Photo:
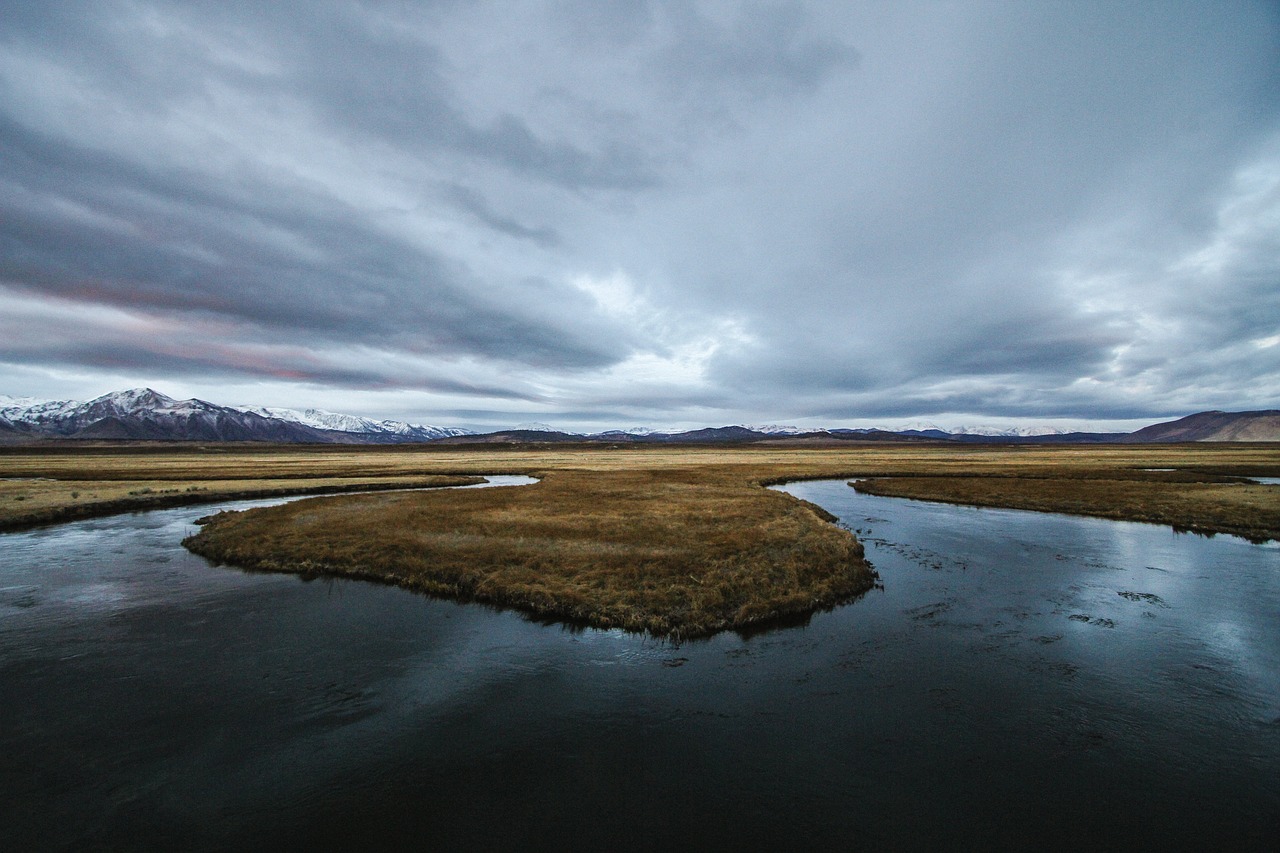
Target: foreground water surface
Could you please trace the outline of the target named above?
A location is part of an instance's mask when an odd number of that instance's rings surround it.
[[[11,849],[279,849],[399,846],[432,849],[689,849],[840,848],[1272,849],[1280,833],[1280,549],[1230,537],[1200,538],[1153,526],[863,496],[836,480],[784,487],[830,510],[863,539],[884,587],[799,627],[672,646],[632,635],[538,624],[513,613],[440,601],[371,583],[256,574],[212,566],[178,545],[210,507],[190,507],[81,522],[0,536],[0,838]]]

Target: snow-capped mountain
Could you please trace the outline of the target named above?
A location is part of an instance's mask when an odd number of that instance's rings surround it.
[[[313,436],[294,436],[285,425],[260,416],[244,413],[195,399],[179,401],[150,389],[132,389],[104,395],[86,402],[68,401],[45,401],[26,406],[6,407],[0,415],[11,425],[13,434],[34,438],[127,439],[265,440],[282,441],[314,440]]]
[[[987,425],[965,425],[949,428],[941,427],[931,422],[916,421],[895,427],[884,428],[888,431],[903,434],[916,434],[940,437],[948,436],[993,437],[1030,437],[1056,435],[1065,435],[1068,431],[1048,426],[1012,427],[1004,428]]]
[[[962,426],[946,431],[953,435],[1024,437],[1067,434],[1065,430],[1046,426],[1039,426],[1008,428],[1002,428],[984,425]]]
[[[601,435],[612,435],[616,434],[640,437],[675,434],[683,431],[675,428],[654,428],[637,426],[632,428],[609,430]]]
[[[88,402],[5,398],[0,409],[0,414],[12,423],[54,428],[60,431],[77,429],[87,423],[106,417],[135,414],[142,409],[153,407],[158,411],[174,411],[176,401],[148,389],[135,389],[102,396]]]
[[[1167,424],[1157,424],[1132,434],[1068,432],[1049,426],[1003,428],[981,425],[941,429],[936,424],[916,422],[894,430],[837,428],[813,429],[779,425],[729,426],[688,430],[663,430],[641,427],[590,434],[563,432],[543,423],[527,423],[510,430],[478,436],[469,430],[339,414],[311,408],[301,410],[256,406],[228,407],[197,399],[177,400],[145,387],[107,394],[85,402],[0,396],[0,443],[17,443],[43,439],[250,441],[304,443],[383,444],[434,441],[446,443],[491,442],[594,442],[747,443],[759,441],[812,443],[818,441],[928,441],[1027,443],[1220,440],[1274,440],[1277,412],[1205,412]]]
[[[802,428],[794,426],[784,425],[769,424],[767,425],[741,425],[746,429],[772,436],[777,435],[795,435],[813,432],[824,431],[807,428]]]
[[[60,412],[68,410],[81,404],[74,401],[62,401],[42,400],[31,398],[6,397],[0,400],[0,416],[12,422],[35,422],[42,418],[55,416]]]
[[[633,427],[625,429],[613,429],[595,434],[602,436],[629,436],[641,438],[671,436],[681,435],[689,430],[678,428],[665,428]],[[772,425],[748,425],[739,424],[724,429],[737,429],[746,430],[766,436],[773,436],[796,435],[823,431],[792,426]]]
[[[6,411],[11,409],[18,410],[23,410],[53,402],[41,398],[25,397],[16,397],[0,394],[0,416]]]
[[[915,421],[892,428],[886,428],[887,431],[900,432],[912,432],[929,433],[933,432],[944,433],[950,433],[950,431],[943,428],[932,422],[920,421]]]
[[[10,441],[45,438],[118,440],[123,439],[337,443],[391,443],[421,441],[462,434],[467,431],[345,416],[311,410],[312,414],[281,410],[225,407],[197,399],[177,400],[150,389],[143,388],[110,393],[86,402],[68,401],[27,401],[9,397],[0,402],[0,438]]]
[[[472,434],[468,429],[418,424],[389,420],[374,420],[366,417],[328,412],[312,408],[300,410],[274,407],[240,406],[238,410],[303,425],[315,429],[357,434],[382,435],[409,441],[428,441],[436,438]]]
[[[518,425],[512,428],[512,431],[541,432],[555,433],[556,432],[563,432],[548,424],[539,422],[526,422]]]

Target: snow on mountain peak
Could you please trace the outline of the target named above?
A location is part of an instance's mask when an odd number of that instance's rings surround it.
[[[60,435],[74,435],[85,429],[96,429],[98,434],[126,432],[127,437],[163,437],[171,435],[227,435],[228,424],[238,424],[239,435],[276,437],[289,434],[281,422],[331,434],[327,438],[311,433],[301,440],[346,440],[379,442],[428,441],[439,438],[474,434],[470,430],[335,413],[313,408],[299,410],[264,406],[224,407],[196,399],[176,400],[150,388],[142,387],[108,393],[87,402],[38,400],[32,398],[0,395],[0,419],[23,426],[23,430],[50,430]],[[997,427],[986,425],[967,425],[944,429],[931,422],[918,421],[885,431],[927,433],[936,437],[955,436],[1024,438],[1065,434],[1064,430],[1051,426]],[[770,435],[792,435],[826,430],[775,424],[750,424],[737,428]],[[609,431],[600,435],[625,435],[640,438],[677,434],[683,430],[642,427]],[[540,432],[566,432],[543,422],[521,423],[512,430]],[[244,414],[272,420],[275,424],[244,422]],[[838,433],[868,431],[839,429]]]
[[[149,388],[136,388],[106,394],[82,404],[72,403],[74,407],[83,409],[86,414],[102,416],[136,416],[161,415],[190,416],[209,412],[218,407],[196,399],[178,400]]]
[[[998,437],[1003,436],[1015,436],[1022,437],[1065,434],[1065,431],[1054,427],[1041,426],[1002,428],[986,425],[976,425],[974,426],[961,426],[948,431],[954,435],[973,435]]]
[[[51,403],[56,403],[60,404],[66,401],[51,401],[43,398],[23,397],[17,397],[0,394],[0,413],[12,409],[26,409]]]
[[[136,388],[127,390],[110,393],[89,401],[88,405],[101,403],[112,405],[122,411],[131,412],[147,409],[156,409],[173,408],[177,401],[150,388]]]
[[[560,432],[554,427],[545,423],[537,422],[530,422],[517,425],[513,429],[513,431]]]
[[[250,406],[235,406],[238,410],[259,416],[287,421],[318,429],[333,430],[344,432],[357,432],[380,431],[374,429],[375,422],[367,418],[329,412],[312,408],[300,410],[278,407]]]
[[[927,432],[931,431],[942,432],[951,432],[934,423],[923,421],[915,421],[903,425],[899,427],[886,430],[894,432],[909,432],[913,431],[920,432]]]
[[[788,425],[766,424],[764,425],[741,425],[746,429],[756,432],[772,435],[795,435],[810,432],[817,432],[822,430],[804,428]]]
[[[420,440],[427,440],[440,437],[472,434],[469,430],[388,420],[375,420],[366,417],[330,412],[313,408],[299,410],[276,407],[250,406],[236,406],[237,410],[265,417],[287,421],[320,430],[362,434],[395,435]]]

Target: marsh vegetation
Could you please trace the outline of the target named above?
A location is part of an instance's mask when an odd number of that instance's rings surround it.
[[[1048,511],[1168,525],[1180,530],[1205,534],[1230,533],[1257,542],[1276,538],[1280,526],[1275,487],[1214,476],[1164,480],[1126,476],[1125,472],[1103,471],[1080,477],[1046,476],[1042,473],[1028,475],[948,477],[916,476],[872,479],[856,482],[855,488],[869,494],[982,506]]]
[[[761,624],[840,603],[868,588],[874,579],[852,534],[833,526],[819,508],[763,488],[768,483],[842,476],[877,494],[1153,522],[1205,533],[1233,533],[1257,540],[1280,537],[1280,487],[1250,485],[1243,476],[1280,476],[1280,449],[1275,445],[1207,445],[1054,447],[894,446],[879,444],[837,448],[725,447],[318,448],[233,446],[27,450],[0,455],[0,524],[11,526],[112,512],[250,496],[453,484],[486,473],[523,473],[543,478],[535,487],[458,492],[363,494],[220,515],[188,542],[190,548],[218,561],[253,569],[376,579],[442,595],[506,605],[546,618],[667,635],[690,636]]]
[[[771,492],[729,470],[641,470],[607,472],[549,471],[536,486],[451,493],[418,492],[307,501],[215,517],[185,545],[204,556],[247,568],[376,578],[427,592],[515,607],[532,614],[595,626],[683,637],[766,623],[840,603],[870,588],[873,576],[853,535],[832,525],[821,510],[787,495]]]

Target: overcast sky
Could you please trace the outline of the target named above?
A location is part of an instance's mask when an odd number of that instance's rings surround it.
[[[851,426],[910,422],[1135,426],[1206,409],[1280,408],[1280,4],[1265,2],[842,3],[536,2],[0,2],[0,394],[82,399],[135,385],[222,403],[304,406],[447,425],[498,426],[536,420],[567,428],[775,423]]]

